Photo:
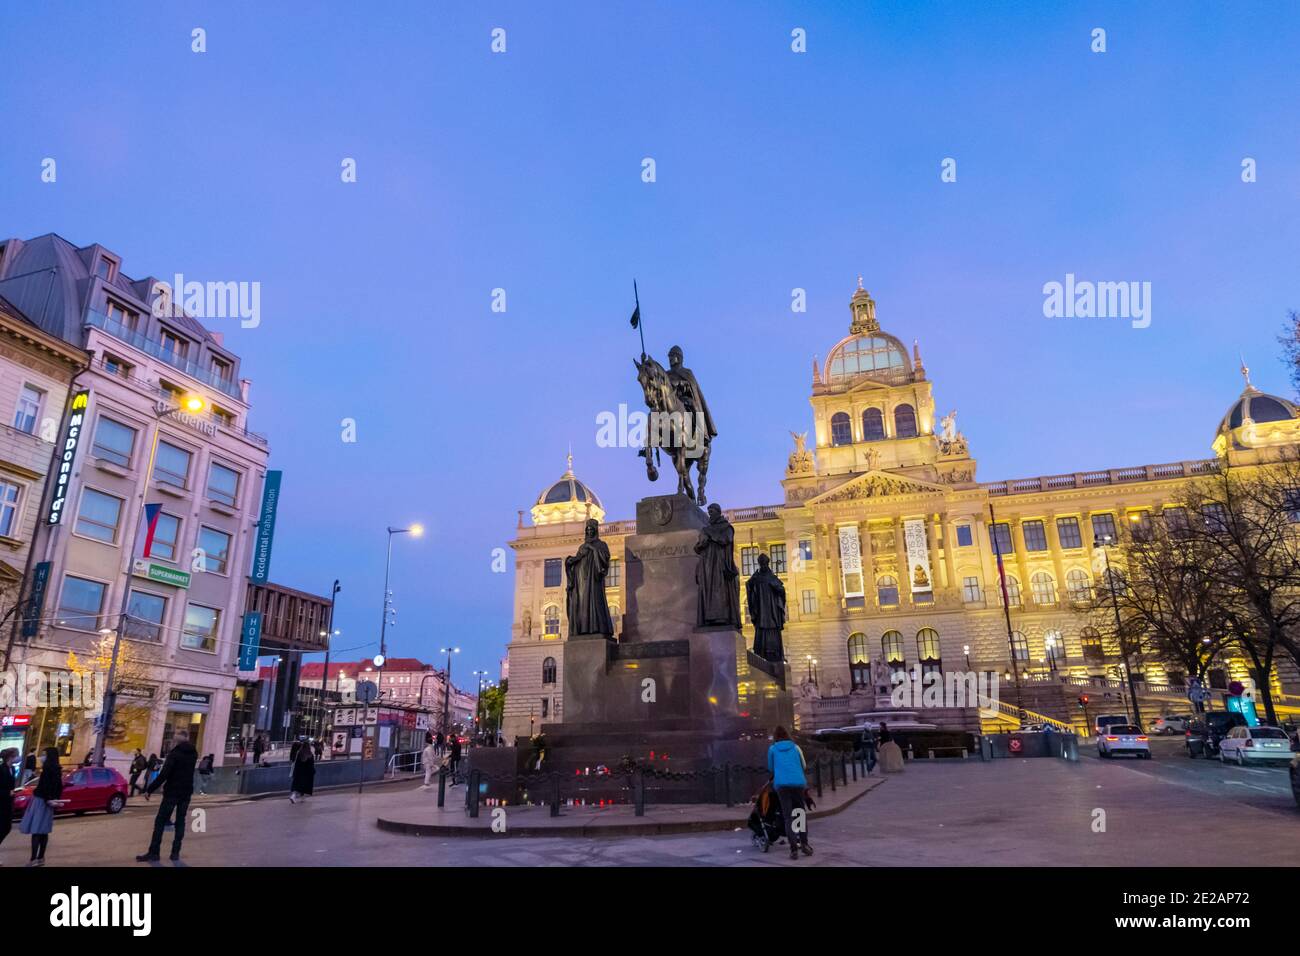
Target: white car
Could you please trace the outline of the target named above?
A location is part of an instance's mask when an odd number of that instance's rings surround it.
[[[1181,715],[1166,714],[1157,718],[1152,728],[1153,734],[1169,736],[1185,734],[1191,724],[1191,718]]]
[[[1220,760],[1225,763],[1231,760],[1242,766],[1248,763],[1290,761],[1292,757],[1290,737],[1281,728],[1266,726],[1238,726],[1231,729],[1226,737],[1220,741]]]
[[[1150,759],[1149,740],[1139,727],[1129,724],[1110,724],[1104,732],[1098,735],[1097,741],[1098,755],[1103,758],[1109,758],[1121,753],[1132,753],[1142,759]]]

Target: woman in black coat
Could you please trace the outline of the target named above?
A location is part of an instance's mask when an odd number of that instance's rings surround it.
[[[20,754],[17,748],[8,748],[0,752],[0,843],[8,835],[12,828],[13,802],[13,792],[16,782],[14,774],[16,767],[16,761]]]
[[[61,799],[63,786],[62,773],[56,748],[51,747],[46,749],[39,779],[20,823],[20,831],[31,836],[32,841],[30,866],[44,865],[49,836],[53,828],[55,808],[63,803]]]
[[[300,746],[293,764],[290,799],[294,804],[301,798],[312,795],[314,782],[315,764],[311,746]]]

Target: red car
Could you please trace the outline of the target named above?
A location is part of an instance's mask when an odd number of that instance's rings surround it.
[[[54,807],[56,814],[72,813],[78,815],[93,811],[104,811],[110,814],[119,813],[126,804],[128,793],[128,782],[117,770],[105,767],[83,767],[64,773],[61,802]],[[25,811],[40,777],[35,777],[23,787],[13,793],[14,819],[20,818]]]

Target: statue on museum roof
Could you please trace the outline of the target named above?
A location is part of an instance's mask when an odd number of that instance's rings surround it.
[[[593,518],[585,522],[584,540],[576,554],[565,558],[567,607],[570,637],[597,635],[612,638],[614,629],[605,594],[605,580],[610,564],[609,546],[599,538],[599,522]]]

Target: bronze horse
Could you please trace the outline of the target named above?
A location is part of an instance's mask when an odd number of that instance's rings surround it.
[[[658,479],[658,471],[652,459],[662,449],[669,455],[679,478],[677,493],[686,495],[702,506],[708,503],[704,494],[711,444],[711,439],[700,415],[685,403],[674,388],[666,370],[652,357],[644,356],[642,361],[633,360],[649,411],[645,444],[638,454],[645,458],[647,475],[652,482]],[[692,461],[696,464],[699,484],[698,495],[692,485],[689,472]]]

